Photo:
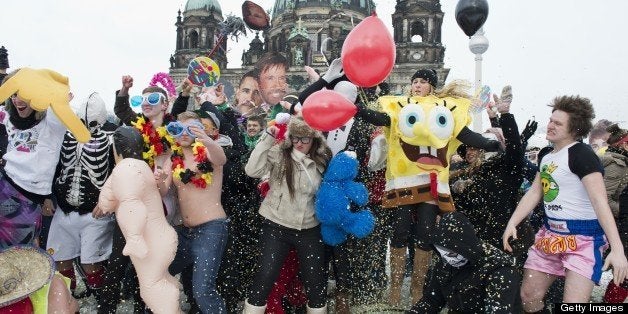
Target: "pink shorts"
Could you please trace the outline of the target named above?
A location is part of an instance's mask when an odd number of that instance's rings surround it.
[[[609,247],[604,234],[590,236],[571,234],[563,234],[554,232],[549,230],[544,225],[537,233],[535,237],[535,244],[529,249],[527,258],[524,268],[530,269],[558,276],[565,277],[565,268],[592,280],[595,284],[599,284],[602,272],[603,262],[602,254]]]

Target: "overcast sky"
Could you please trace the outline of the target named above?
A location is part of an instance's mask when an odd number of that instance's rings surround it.
[[[543,127],[548,122],[549,110],[546,106],[555,95],[578,94],[591,98],[598,117],[619,121],[628,120],[628,93],[624,85],[628,64],[628,45],[625,41],[628,21],[624,15],[628,10],[628,0],[593,1],[573,0],[494,0],[489,2],[490,12],[484,29],[491,45],[484,55],[483,74],[484,82],[498,92],[505,83],[513,86],[514,99],[512,111],[516,116],[521,128],[528,118],[535,116]],[[178,9],[185,7],[185,0],[119,0],[97,1],[61,0],[50,1],[34,0],[30,1],[3,1],[0,22],[0,45],[7,46],[11,67],[51,68],[68,76],[76,99],[73,103],[75,107],[94,90],[101,93],[109,107],[113,108],[114,92],[119,88],[121,76],[127,74],[132,75],[136,81],[135,94],[147,85],[154,73],[168,71],[170,54],[174,52],[176,35],[174,26]],[[455,79],[474,80],[474,57],[468,49],[468,39],[456,24],[454,13],[457,0],[441,0],[444,13],[442,41],[446,47],[445,66],[451,69],[448,80]],[[250,33],[248,38],[241,38],[238,43],[229,40],[229,67],[239,67],[241,54],[253,37]],[[389,26],[395,4],[394,0],[376,0],[378,14]],[[219,0],[224,15],[230,13],[241,16],[241,1]],[[274,0],[256,0],[263,8],[271,10]]]

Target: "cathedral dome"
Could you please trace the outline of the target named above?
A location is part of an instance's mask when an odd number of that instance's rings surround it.
[[[185,10],[183,11],[200,10],[204,10],[208,11],[212,8],[213,8],[215,12],[222,14],[220,5],[217,0],[188,0],[185,6]]]
[[[272,18],[282,14],[285,12],[289,12],[296,9],[305,8],[321,7],[339,9],[337,10],[346,9],[350,9],[362,13],[366,16],[369,16],[375,8],[375,6],[372,0],[276,0],[272,12]]]

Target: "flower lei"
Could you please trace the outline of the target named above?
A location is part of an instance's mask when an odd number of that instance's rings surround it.
[[[192,146],[192,150],[194,157],[194,159],[197,163],[197,168],[200,173],[193,171],[188,168],[185,168],[183,153],[182,148],[176,143],[171,146],[172,150],[172,154],[171,156],[173,177],[177,178],[185,184],[192,182],[197,188],[205,188],[212,183],[212,173],[213,169],[208,159],[205,146],[200,142],[195,142]]]
[[[150,84],[149,82],[149,86],[157,86],[157,84],[161,84],[163,87],[168,93],[169,97],[176,97],[176,91],[175,86],[172,79],[167,73],[163,72],[160,72],[155,74],[152,78]]]
[[[152,123],[143,116],[138,116],[137,121],[130,123],[137,129],[138,129],[143,138],[144,144],[144,150],[141,157],[148,163],[152,169],[154,166],[154,158],[164,152],[175,143],[173,137],[169,135],[164,125],[155,129]],[[167,117],[163,116],[165,120]]]

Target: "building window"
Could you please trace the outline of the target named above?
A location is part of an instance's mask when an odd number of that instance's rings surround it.
[[[192,30],[189,35],[190,44],[190,48],[195,49],[193,48],[198,48],[199,41],[199,37],[197,32],[195,31],[197,30]]]
[[[411,26],[411,32],[410,37],[411,35],[410,41],[415,43],[419,42],[423,42],[424,32],[424,25],[422,22],[416,21],[418,22],[413,22]]]

